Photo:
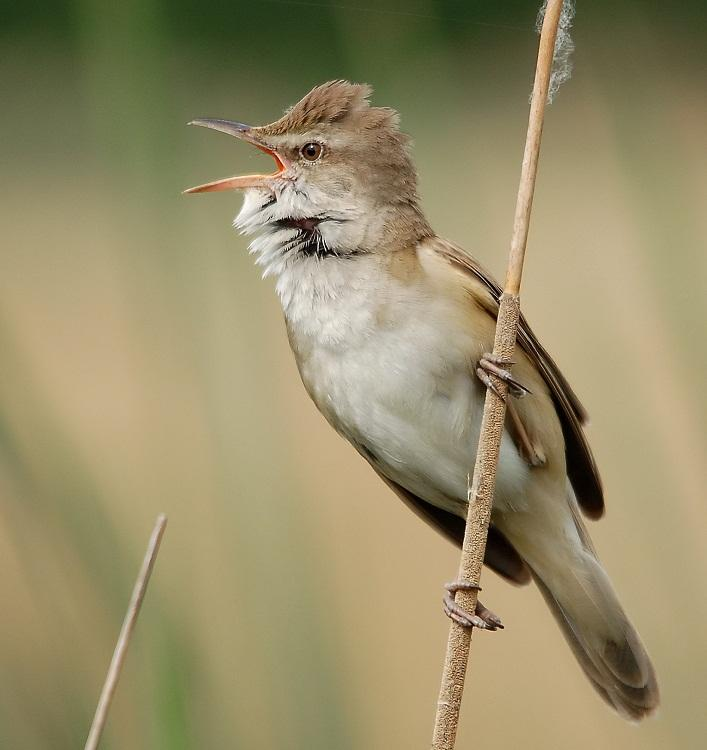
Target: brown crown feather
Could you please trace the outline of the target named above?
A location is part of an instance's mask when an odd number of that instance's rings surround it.
[[[259,127],[259,131],[266,135],[281,135],[291,132],[301,132],[309,130],[316,126],[342,122],[352,120],[351,125],[357,128],[367,129],[380,127],[385,125],[397,130],[398,116],[394,110],[388,108],[372,107],[368,100],[373,88],[366,84],[356,84],[343,80],[333,80],[315,87],[297,103],[287,110],[283,116],[272,124]]]

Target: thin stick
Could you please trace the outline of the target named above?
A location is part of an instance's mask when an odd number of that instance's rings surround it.
[[[504,290],[500,300],[493,353],[507,360],[511,359],[515,345],[517,325],[520,313],[519,292],[535,183],[542,130],[557,31],[563,0],[550,0],[542,26],[526,142],[516,207],[508,268]],[[468,494],[468,514],[459,570],[458,579],[479,586],[494,493],[497,466],[505,415],[506,384],[494,377],[495,385],[504,398],[499,398],[491,389],[487,390],[473,478]],[[470,648],[472,630],[451,622],[435,721],[432,745],[432,750],[453,750],[455,742]],[[477,591],[458,591],[456,599],[465,610],[474,613],[477,601]]]
[[[96,750],[100,740],[125,659],[127,650],[141,607],[167,522],[167,516],[161,513],[157,518],[148,544],[145,556],[134,587],[131,598],[116,645],[85,746],[85,750]]]

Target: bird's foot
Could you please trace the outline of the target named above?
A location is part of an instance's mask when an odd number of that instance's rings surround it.
[[[499,398],[505,400],[498,389],[489,374],[491,374],[499,378],[507,384],[509,393],[516,398],[520,398],[530,393],[530,390],[513,378],[508,368],[516,363],[512,361],[504,359],[492,353],[484,353],[479,360],[477,364],[476,371],[477,376],[486,387],[491,389]]]
[[[473,615],[457,604],[454,597],[458,590],[473,590],[478,591],[482,589],[477,585],[463,581],[455,581],[445,584],[446,593],[443,600],[444,613],[452,620],[463,627],[474,627],[482,629],[495,631],[504,627],[499,617],[477,600],[475,611]]]

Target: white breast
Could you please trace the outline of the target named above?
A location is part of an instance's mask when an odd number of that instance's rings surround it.
[[[387,476],[430,502],[463,515],[469,473],[473,467],[483,402],[483,391],[473,375],[468,353],[476,348],[467,331],[449,329],[459,317],[450,314],[450,301],[380,272],[376,259],[365,257],[306,259],[293,265],[278,278],[277,286],[287,320],[291,341],[305,386],[322,413],[334,427],[364,453],[371,454]],[[516,506],[528,471],[508,437],[503,442],[496,505]]]

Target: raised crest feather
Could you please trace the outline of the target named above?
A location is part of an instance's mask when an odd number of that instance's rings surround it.
[[[354,125],[358,128],[367,129],[386,126],[397,129],[398,123],[398,113],[389,108],[375,107],[370,105],[369,98],[373,91],[369,85],[352,83],[344,80],[333,80],[315,87],[298,102],[287,110],[281,118],[271,124],[259,127],[258,131],[266,135],[281,135],[293,132],[303,132],[321,125],[332,125],[340,122]]]

